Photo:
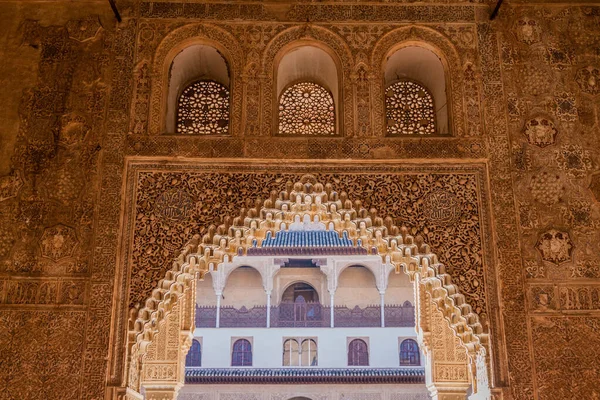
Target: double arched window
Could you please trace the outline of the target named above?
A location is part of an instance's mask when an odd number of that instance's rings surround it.
[[[185,366],[189,367],[201,367],[201,345],[198,340],[194,339],[192,342],[191,348],[186,356]]]
[[[231,366],[252,366],[252,345],[248,340],[244,339],[237,339],[233,345]]]
[[[367,343],[361,339],[354,339],[349,343],[348,350],[348,366],[369,366],[369,356]]]
[[[299,339],[291,338],[284,341],[283,350],[283,366],[318,366],[317,349],[317,342],[313,339]]]
[[[400,352],[399,356],[400,362],[400,366],[420,366],[420,354],[419,347],[416,341],[410,339],[406,339],[400,343]]]

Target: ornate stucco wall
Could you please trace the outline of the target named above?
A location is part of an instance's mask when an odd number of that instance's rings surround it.
[[[245,205],[309,171],[358,199],[426,238],[492,334],[494,385],[505,388],[504,397],[520,399],[598,398],[600,305],[599,213],[600,7],[591,5],[515,2],[503,5],[497,19],[490,23],[488,4],[473,2],[369,2],[284,3],[118,2],[124,22],[117,24],[106,2],[4,1],[0,5],[0,326],[7,327],[0,339],[2,396],[9,399],[100,399],[120,385],[128,308],[141,305],[164,273],[182,244]],[[272,116],[273,61],[278,50],[297,38],[324,43],[339,55],[343,71],[344,138],[271,138]],[[209,138],[162,136],[160,91],[164,89],[163,63],[180,42],[197,38],[226,45],[233,77],[232,137]],[[388,49],[406,39],[434,44],[447,58],[451,84],[453,138],[383,138],[379,72]],[[224,161],[217,158],[261,158],[260,163]],[[443,216],[429,211],[437,207],[446,210]],[[322,164],[304,159],[331,160]]]

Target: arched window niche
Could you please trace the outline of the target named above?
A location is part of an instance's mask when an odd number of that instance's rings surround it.
[[[275,64],[276,94],[276,107],[275,112],[277,116],[274,129],[276,134],[283,136],[310,137],[321,136],[328,137],[340,134],[340,124],[339,119],[342,114],[341,107],[339,61],[330,49],[313,43],[297,42],[283,49],[277,57]]]
[[[194,44],[183,49],[174,57],[169,70],[169,86],[167,94],[166,125],[166,132],[181,135],[229,135],[230,119],[230,72],[225,58],[216,48],[205,44]]]
[[[445,62],[441,56],[431,48],[422,44],[406,43],[390,52],[384,66],[384,98],[386,114],[386,122],[385,127],[387,136],[427,136],[434,135],[445,136],[450,135],[449,110],[447,89],[449,85],[447,81]]]

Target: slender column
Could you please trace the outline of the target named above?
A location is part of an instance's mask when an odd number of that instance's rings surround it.
[[[266,317],[266,327],[269,328],[270,328],[270,319],[271,301],[271,291],[266,291],[267,298]]]
[[[380,300],[381,316],[381,327],[385,327],[385,299],[384,301],[385,292],[380,292],[380,296],[381,302]]]
[[[334,307],[335,305],[334,300],[334,296],[335,292],[330,292],[330,327],[333,328],[334,328]]]
[[[216,328],[219,328],[220,326],[220,309],[222,293],[218,292],[216,296],[217,296],[217,300],[216,317]]]

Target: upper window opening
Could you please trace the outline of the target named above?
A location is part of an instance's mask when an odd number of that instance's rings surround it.
[[[369,366],[369,360],[368,347],[365,341],[361,339],[354,339],[349,343],[348,352],[348,366]]]
[[[419,348],[417,342],[411,339],[407,339],[401,342],[400,349],[400,366],[420,366],[420,353]]]
[[[400,81],[388,86],[386,93],[386,104],[387,134],[392,136],[401,135],[427,135],[436,133],[434,104],[432,96],[425,87],[415,82],[409,81]]]
[[[167,95],[167,104],[166,129],[168,133],[200,135],[229,134],[230,82],[230,76],[228,67],[224,57],[213,47],[206,45],[193,45],[184,49],[174,58],[169,71],[169,87]]]
[[[284,341],[283,358],[283,366],[318,366],[317,351],[317,344],[315,340],[311,339],[292,338]]]
[[[335,111],[333,97],[326,89],[317,84],[309,82],[302,82],[291,86],[285,90],[281,96],[279,104],[279,134],[288,135],[312,136],[327,135],[335,135]]]
[[[176,131],[179,134],[186,134],[201,135],[228,134],[229,126],[229,92],[225,86],[217,82],[211,81],[197,81],[188,86],[182,93],[179,98],[178,105]]]
[[[289,286],[284,292],[282,296],[282,301],[285,302],[318,302],[319,298],[318,294],[314,287],[306,283],[299,282]]]
[[[248,340],[244,339],[239,339],[233,344],[232,361],[231,366],[252,366],[252,348],[251,344]]]
[[[198,341],[194,339],[192,342],[192,345],[186,357],[185,365],[191,367],[200,367],[201,365],[201,345]]]
[[[338,67],[330,54],[321,48],[314,46],[307,45],[296,47],[288,51],[282,56],[277,64],[276,77],[276,88],[278,120],[276,128],[278,134],[289,136],[329,136],[337,134],[339,125],[338,118],[340,106]]]
[[[387,135],[392,136],[415,135],[430,135],[434,134],[443,135],[449,134],[449,120],[447,100],[447,89],[444,64],[440,58],[432,51],[426,48],[418,46],[407,46],[396,51],[389,56],[386,62],[384,72],[385,88],[386,124]]]

